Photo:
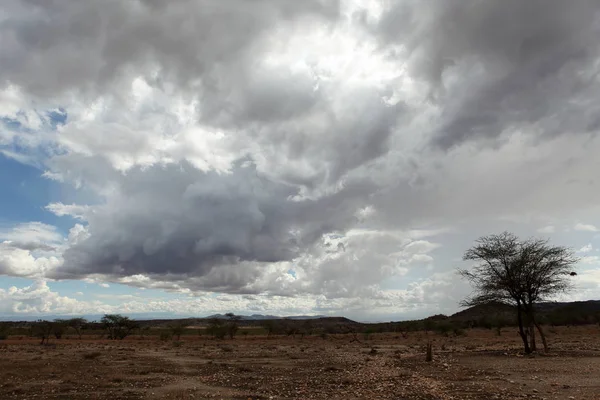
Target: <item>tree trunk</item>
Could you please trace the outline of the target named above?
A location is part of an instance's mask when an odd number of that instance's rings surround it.
[[[540,338],[541,337],[545,353],[548,353],[549,349],[548,348],[547,341],[544,333],[540,325],[534,320],[532,321],[540,334]]]
[[[524,346],[524,350],[526,354],[532,353],[531,352],[531,350],[529,346],[527,335],[525,332],[523,324],[522,311],[522,307],[520,303],[518,303],[517,306],[517,311],[519,330],[519,335],[521,336]]]
[[[536,346],[535,329],[533,323],[530,322],[529,326],[530,346],[532,352],[538,351],[537,350]]]

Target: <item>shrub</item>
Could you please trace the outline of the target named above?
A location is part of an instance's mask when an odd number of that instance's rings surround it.
[[[60,319],[55,319],[52,323],[52,333],[56,338],[57,339],[61,339],[68,327],[68,322],[64,320]]]
[[[461,328],[457,327],[456,326],[453,330],[454,335],[457,336],[467,336],[467,334],[465,330]]]
[[[440,334],[447,337],[449,334],[453,329],[452,324],[448,322],[444,321],[440,322],[435,325],[435,330]]]
[[[6,324],[0,324],[0,340],[5,340],[8,338],[9,332],[9,326]]]

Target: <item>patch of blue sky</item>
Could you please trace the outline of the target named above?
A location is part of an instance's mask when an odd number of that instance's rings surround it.
[[[42,176],[45,169],[45,162],[48,158],[63,152],[51,141],[44,141],[37,143],[37,147],[32,147],[33,140],[29,135],[43,135],[56,129],[67,122],[68,114],[64,108],[58,108],[36,113],[42,122],[42,127],[37,131],[33,131],[20,122],[26,118],[23,112],[17,113],[16,118],[0,117],[0,128],[16,133],[10,143],[0,144],[0,185],[2,189],[0,197],[0,224],[5,225],[34,221],[56,226],[64,235],[77,221],[68,216],[64,217],[58,217],[45,209],[46,205],[53,202],[84,204],[94,204],[96,199],[94,194],[82,189],[77,189],[70,185],[48,179]]]
[[[59,126],[66,124],[68,118],[68,114],[64,108],[60,107],[58,109],[46,111],[47,120],[52,128],[55,129]]]
[[[34,221],[56,226],[65,234],[74,222],[59,218],[45,209],[46,205],[52,202],[62,201],[66,198],[74,197],[74,189],[62,183],[49,180],[41,176],[40,170],[32,166],[24,164],[0,154],[0,185],[2,189],[2,195],[0,195],[0,221],[3,225]]]
[[[32,279],[26,278],[6,276],[0,276],[0,289],[7,290],[11,287],[21,288],[29,286],[34,282]]]

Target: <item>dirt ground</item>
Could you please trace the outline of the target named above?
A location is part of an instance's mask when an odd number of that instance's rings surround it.
[[[0,399],[300,399],[579,399],[600,399],[600,329],[596,327],[553,328],[549,335],[550,353],[546,355],[523,356],[520,352],[519,340],[514,329],[505,329],[499,338],[493,331],[471,330],[463,337],[444,337],[413,332],[406,338],[393,334],[379,334],[353,342],[351,336],[292,338],[240,337],[222,341],[188,335],[179,342],[164,342],[154,338],[128,338],[122,341],[99,340],[94,338],[53,340],[49,346],[40,346],[36,339],[14,338],[0,342]],[[434,339],[434,361],[429,363],[424,362],[427,338]]]

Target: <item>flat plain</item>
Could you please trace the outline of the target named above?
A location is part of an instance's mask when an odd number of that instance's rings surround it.
[[[600,399],[600,328],[596,326],[548,328],[550,353],[523,356],[515,328],[504,328],[500,336],[493,330],[471,329],[463,336],[449,337],[412,331],[406,337],[392,333],[361,335],[342,335],[297,337],[253,335],[238,335],[234,340],[217,340],[209,337],[189,334],[176,341],[134,336],[115,341],[86,335],[81,339],[67,337],[42,346],[37,339],[13,336],[0,342],[0,399],[321,399],[578,399],[585,400]],[[428,340],[433,342],[433,362],[425,362],[425,347]]]

